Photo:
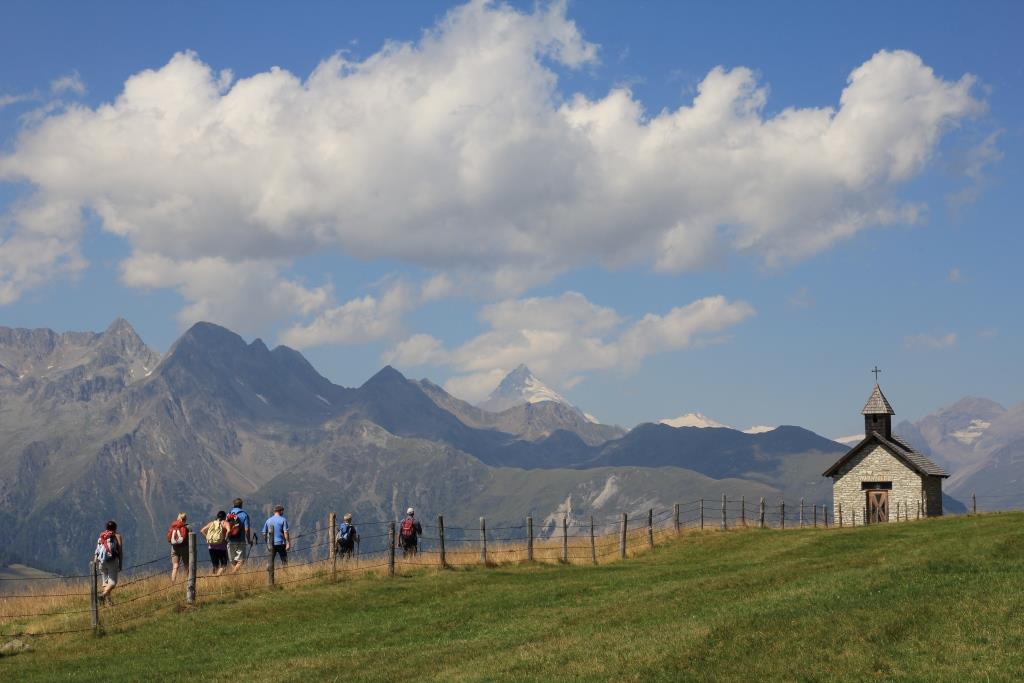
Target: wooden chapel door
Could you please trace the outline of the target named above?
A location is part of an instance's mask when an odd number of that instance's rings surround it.
[[[867,492],[867,502],[869,521],[871,524],[883,522],[888,522],[889,510],[889,491],[885,490],[871,490]]]

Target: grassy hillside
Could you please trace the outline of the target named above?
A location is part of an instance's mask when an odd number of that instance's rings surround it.
[[[121,627],[99,639],[78,635],[36,640],[35,651],[0,660],[0,678],[7,680],[71,680],[199,677],[220,680],[609,680],[764,679],[809,680],[893,678],[951,680],[1016,680],[1024,676],[1024,514],[1011,513],[838,530],[694,532],[627,561],[597,566],[508,566],[439,572],[422,569],[397,578],[365,577],[333,585],[298,584],[180,611],[171,605],[157,615]]]

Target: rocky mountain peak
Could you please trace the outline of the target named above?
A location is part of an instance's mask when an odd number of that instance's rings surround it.
[[[407,384],[408,380],[403,374],[391,366],[386,365],[363,384],[361,388],[371,388],[392,386],[398,384]]]
[[[542,383],[530,370],[525,364],[520,364],[503,378],[499,384],[486,400],[479,404],[480,408],[492,412],[501,412],[517,405],[550,401],[570,406],[571,403],[555,391]]]

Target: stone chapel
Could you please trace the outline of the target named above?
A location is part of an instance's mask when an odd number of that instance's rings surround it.
[[[900,521],[942,515],[942,480],[950,475],[891,432],[891,422],[894,412],[877,382],[862,412],[865,423],[865,436],[823,474],[833,479],[833,513],[836,524],[855,525]]]

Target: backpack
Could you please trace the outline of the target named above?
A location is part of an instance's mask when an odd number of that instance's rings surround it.
[[[221,520],[214,520],[215,523],[209,527],[206,538],[209,545],[223,543],[225,534]]]
[[[226,520],[229,524],[228,539],[234,541],[238,541],[244,539],[244,524],[237,513],[232,512],[228,514]]]
[[[187,538],[187,528],[182,524],[178,524],[177,522],[172,524],[168,532],[168,540],[171,545],[179,545],[186,542]]]
[[[343,522],[339,528],[336,541],[343,547],[352,547],[354,540],[353,535],[354,527],[346,522]]]
[[[98,540],[96,555],[98,560],[102,563],[119,558],[120,550],[115,532],[107,530],[102,532]]]
[[[415,541],[416,537],[415,526],[415,520],[411,517],[406,517],[401,524],[400,535],[403,541]]]

